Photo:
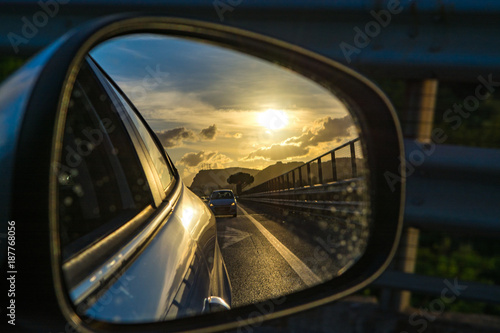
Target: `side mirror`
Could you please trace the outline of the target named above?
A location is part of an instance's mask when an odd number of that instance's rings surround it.
[[[116,16],[93,22],[70,32],[31,61],[0,88],[0,116],[9,122],[9,131],[0,131],[1,188],[0,223],[16,221],[16,266],[36,273],[18,275],[16,290],[19,325],[48,331],[73,327],[90,331],[149,331],[226,330],[283,316],[331,302],[363,288],[380,275],[392,259],[401,231],[404,182],[388,182],[388,177],[405,172],[401,131],[390,102],[374,84],[345,66],[298,47],[257,34],[215,24],[168,17]],[[244,262],[249,249],[239,245],[257,235],[275,254],[277,265],[261,264],[260,271],[273,277],[277,293],[259,290],[261,296],[241,302],[243,280],[259,276],[232,269]],[[199,198],[213,191],[229,192],[231,199],[214,200],[210,207]],[[2,257],[2,267],[7,272],[12,260]],[[287,283],[280,272],[289,268]],[[255,280],[252,288],[255,292],[261,283]]]

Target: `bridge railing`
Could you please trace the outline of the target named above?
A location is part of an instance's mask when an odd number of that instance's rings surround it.
[[[246,197],[260,193],[287,190],[301,189],[318,185],[322,185],[343,180],[357,178],[359,161],[363,157],[359,138],[356,138],[317,157],[281,175],[271,179],[244,191],[241,195]]]
[[[430,231],[444,231],[451,234],[498,238],[500,234],[500,224],[497,219],[500,214],[500,206],[494,204],[500,200],[498,189],[499,177],[497,166],[500,161],[498,150],[449,146],[442,145],[435,147],[436,151],[419,167],[419,171],[407,178],[407,192],[409,196],[405,209],[405,226]],[[338,221],[347,219],[351,223],[360,223],[362,219],[356,219],[355,216],[367,202],[359,195],[366,189],[362,169],[362,158],[359,139],[355,139],[292,170],[243,192],[241,198],[286,209],[314,212],[318,214],[327,213]],[[392,266],[371,285],[392,290],[404,290],[440,296],[446,285],[444,278],[427,276],[402,271]],[[451,279],[452,283],[467,287],[460,295],[459,299],[500,304],[500,286],[470,281]],[[389,294],[381,298],[381,302],[384,308],[389,308],[400,311],[401,304],[392,304],[393,296]],[[460,174],[461,182],[451,183],[447,177],[448,170],[464,170]],[[405,140],[405,151],[409,160],[411,153],[420,148],[411,140]],[[338,166],[339,158],[349,157],[351,168],[340,172]],[[483,165],[493,165],[489,169],[485,168],[480,172],[470,172],[478,161]],[[446,155],[446,167],[442,167],[443,163],[437,163],[436,160],[442,160]],[[479,205],[485,210],[478,216],[476,209]],[[456,216],[457,207],[466,207],[460,211],[462,216]],[[442,190],[452,188],[448,195],[444,195]],[[338,167],[329,167],[331,158]],[[434,176],[429,181],[424,176],[429,174]],[[487,196],[477,196],[476,193],[487,193]],[[418,246],[410,242],[407,246]],[[352,150],[354,154],[346,154]],[[471,191],[463,191],[465,187]]]
[[[313,212],[317,214],[325,214],[341,219],[356,220],[351,217],[360,213],[368,201],[362,198],[366,193],[366,185],[361,171],[364,166],[363,157],[360,140],[356,138],[329,151],[289,171],[255,186],[240,194],[240,199],[278,206],[289,210]]]

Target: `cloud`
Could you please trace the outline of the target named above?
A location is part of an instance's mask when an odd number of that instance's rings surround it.
[[[197,152],[193,152],[187,153],[179,160],[179,164],[181,164],[189,168],[194,168],[198,166],[203,163],[210,164],[210,168],[219,168],[223,167],[227,163],[232,162],[232,159],[225,155],[217,152],[210,152],[201,151]]]
[[[282,160],[290,158],[304,156],[312,152],[312,148],[317,146],[322,143],[327,142],[339,143],[351,136],[350,129],[353,125],[350,115],[342,118],[334,118],[328,117],[317,120],[311,126],[303,128],[303,134],[289,138],[278,144],[274,144],[268,147],[263,147],[256,150],[247,155],[243,160],[253,160],[257,159],[274,160]]]
[[[188,141],[192,142],[200,140],[214,140],[218,132],[217,126],[215,124],[201,130],[198,135],[191,130],[184,127],[174,128],[175,129],[161,131],[156,133],[160,141],[165,148],[170,148],[180,146],[184,142]]]
[[[190,130],[183,127],[178,127],[180,128],[175,128],[171,130],[167,130],[156,133],[160,141],[165,148],[169,148],[182,145],[183,141],[195,141],[196,137],[194,133]]]
[[[215,137],[217,133],[217,127],[214,123],[214,125],[210,126],[207,128],[201,130],[199,135],[200,135],[201,138],[207,140],[213,140]]]
[[[227,132],[222,135],[227,138],[241,139],[243,136],[243,134],[239,132]]]
[[[188,153],[183,156],[179,162],[179,163],[189,167],[194,167],[199,165],[199,164],[207,159],[210,159],[214,154],[215,156],[215,152],[207,153],[203,152],[205,151],[201,151],[197,153],[194,152]]]
[[[273,146],[260,148],[257,150],[249,154],[244,160],[262,159],[271,160],[281,160],[289,158],[303,156],[309,154],[309,149],[300,146],[296,144],[274,144]]]
[[[284,144],[297,144],[303,148],[315,146],[323,142],[340,142],[345,138],[351,136],[349,130],[353,125],[352,118],[347,115],[342,118],[335,118],[327,117],[314,122],[313,126],[305,129],[303,134],[297,137],[293,137],[285,140]]]

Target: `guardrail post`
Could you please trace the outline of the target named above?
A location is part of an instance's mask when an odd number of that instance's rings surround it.
[[[414,228],[408,227],[403,230],[403,232],[399,247],[390,269],[407,273],[414,273],[417,255],[419,236],[419,230]],[[386,289],[382,292],[381,303],[382,309],[400,312],[404,311],[410,304],[411,292],[407,291],[397,291]]]
[[[434,79],[429,79],[420,81],[410,81],[406,83],[407,95],[407,106],[404,114],[402,118],[404,136],[408,138],[413,138],[421,142],[430,142],[431,134],[433,123],[435,103],[438,85],[438,81]],[[408,273],[414,273],[418,247],[419,230],[411,227],[403,228],[402,238],[396,256],[391,265],[392,269]],[[408,291],[395,291],[388,289],[384,289],[382,293],[381,302],[382,307],[387,310],[402,311],[408,307],[410,303],[411,293]]]
[[[356,157],[355,150],[354,141],[350,145],[351,162],[352,172],[352,178],[358,177],[357,176]]]
[[[332,173],[333,181],[337,181],[337,171],[336,164],[335,151],[332,151],[331,153],[331,157]]]
[[[292,173],[292,179],[293,185],[292,183],[292,188],[295,188],[296,187],[296,183],[295,170],[293,170]]]
[[[302,169],[302,166],[298,168],[299,178],[299,187],[302,187],[303,185]]]
[[[318,178],[319,184],[323,184],[323,176],[322,172],[321,157],[317,159],[318,167]]]
[[[312,185],[311,174],[310,164],[309,162],[306,166],[307,174],[307,183],[308,185]]]

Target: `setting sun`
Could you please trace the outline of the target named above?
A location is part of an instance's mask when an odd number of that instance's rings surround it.
[[[354,138],[349,129],[354,129],[349,113],[342,102],[322,87],[297,74],[268,62],[228,50],[190,41],[151,35],[126,37],[107,42],[92,52],[93,56],[128,96],[149,124],[168,153],[186,184],[198,184],[202,178],[195,180],[197,175],[202,176],[206,170],[221,170],[221,186],[226,186],[224,182],[233,173],[240,172],[253,173],[279,163],[299,163],[319,156],[342,142],[346,142]],[[137,87],[141,88],[151,68],[158,68],[157,84],[138,95]],[[154,52],[148,52],[146,57],[137,58],[137,50],[141,50],[141,45],[154,43]],[[203,54],[208,56],[202,61],[197,57],[186,57],[190,54]],[[138,66],[129,66],[136,62]],[[207,182],[216,182],[213,178]]]
[[[278,130],[283,128],[287,126],[289,122],[288,116],[287,116],[286,112],[282,110],[268,109],[258,115],[258,121],[260,125],[270,130]]]

